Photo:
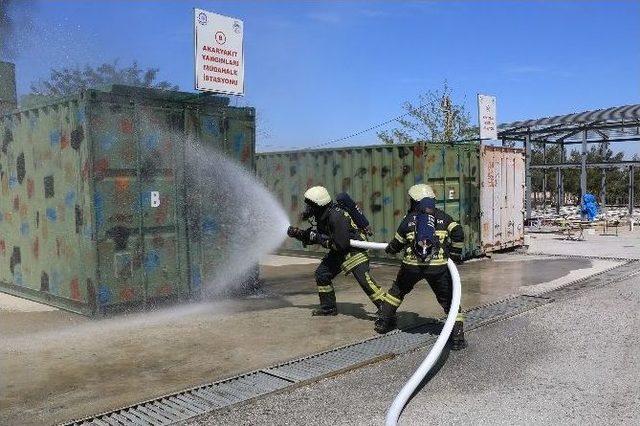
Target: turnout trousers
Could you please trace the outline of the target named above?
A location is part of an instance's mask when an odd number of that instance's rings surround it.
[[[405,296],[410,293],[416,284],[423,279],[427,281],[428,284],[434,293],[438,302],[441,306],[446,314],[449,312],[452,299],[452,279],[447,266],[448,265],[434,266],[423,265],[425,266],[409,265],[403,263],[399,270],[395,281],[385,297],[386,303],[381,314],[384,317],[393,317],[397,309],[401,304]],[[463,321],[463,316],[460,312],[456,321]]]
[[[320,300],[320,305],[322,309],[336,309],[336,299],[335,292],[332,281],[341,271],[347,274],[352,273],[359,285],[372,302],[379,307],[381,303],[385,300],[385,292],[375,281],[370,273],[369,259],[366,252],[350,252],[346,254],[341,254],[332,250],[324,257],[315,272],[315,276]]]

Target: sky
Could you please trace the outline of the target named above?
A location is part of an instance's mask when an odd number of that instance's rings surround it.
[[[640,1],[614,2],[274,2],[166,1],[54,2],[17,0],[13,6],[17,18],[29,17],[14,36],[17,47],[12,59],[16,64],[19,95],[28,93],[31,82],[48,77],[50,67],[96,65],[118,59],[122,65],[137,60],[141,66],[160,68],[160,78],[178,84],[181,90],[194,91],[193,7],[243,19],[245,34],[245,98],[231,100],[232,104],[253,106],[257,109],[259,130],[257,138],[258,151],[310,147],[349,135],[402,114],[403,101],[416,102],[420,93],[442,87],[445,79],[454,92],[454,101],[465,104],[475,124],[477,120],[476,93],[496,95],[498,121],[502,123],[640,102]],[[361,145],[379,143],[374,130],[344,141],[338,145]]]

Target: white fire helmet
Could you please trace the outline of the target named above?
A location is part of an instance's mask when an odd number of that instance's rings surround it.
[[[417,184],[410,187],[408,191],[409,196],[415,201],[418,202],[425,198],[435,198],[435,194],[433,190],[429,185],[425,184]]]
[[[331,197],[329,193],[325,187],[321,186],[315,186],[308,189],[304,194],[304,198],[321,207],[328,205],[331,201]]]

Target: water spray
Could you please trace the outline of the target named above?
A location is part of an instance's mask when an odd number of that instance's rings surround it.
[[[452,278],[452,301],[447,318],[441,332],[436,341],[424,360],[403,387],[395,398],[387,413],[385,422],[386,426],[394,426],[396,425],[403,410],[411,396],[423,380],[439,358],[451,334],[457,315],[460,306],[461,294],[461,288],[460,277],[455,263],[450,259],[448,259],[447,265]],[[376,250],[383,250],[387,247],[387,243],[370,242],[366,241],[350,240],[351,247]]]
[[[216,150],[197,140],[188,139],[185,145],[187,172],[186,181],[189,189],[190,203],[198,207],[202,217],[193,219],[193,223],[202,222],[201,240],[210,247],[218,244],[221,249],[216,251],[215,268],[210,268],[203,276],[203,295],[214,296],[227,292],[242,291],[242,284],[252,272],[263,256],[276,250],[286,237],[286,231],[289,225],[289,218],[276,198],[253,174],[225,154]]]

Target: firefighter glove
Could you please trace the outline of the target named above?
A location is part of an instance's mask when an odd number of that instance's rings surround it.
[[[309,235],[309,242],[312,244],[318,244],[325,248],[329,249],[331,245],[331,239],[326,235],[315,231],[311,231]]]
[[[300,241],[304,244],[308,244],[310,243],[310,239],[311,229],[304,230],[293,226],[289,226],[287,233],[289,237],[296,239]]]

